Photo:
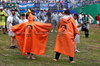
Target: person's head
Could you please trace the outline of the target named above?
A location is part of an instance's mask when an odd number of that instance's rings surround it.
[[[0,7],[0,11],[2,12],[3,11],[3,7]]]
[[[6,7],[7,11],[9,8],[7,5]]]
[[[74,19],[78,19],[78,14],[76,12],[74,15]]]
[[[18,12],[17,8],[16,10],[15,8],[15,12]]]
[[[83,13],[83,16],[86,17],[86,13]]]
[[[88,17],[91,15],[87,14]]]
[[[47,11],[45,10],[44,10],[45,12]]]
[[[72,15],[73,15],[73,13],[69,13]]]
[[[33,10],[31,10],[31,14],[34,15],[35,15],[35,11]]]
[[[21,14],[22,19],[25,19],[25,14]]]
[[[29,22],[33,22],[34,18],[34,17],[35,16],[30,13],[28,17]]]
[[[42,13],[43,13],[43,10],[39,11]]]
[[[15,16],[16,13],[15,10],[11,10],[12,15]]]
[[[69,9],[65,10],[64,14],[66,15],[70,15],[70,11],[68,10]]]
[[[54,11],[54,14],[56,14],[56,11]]]

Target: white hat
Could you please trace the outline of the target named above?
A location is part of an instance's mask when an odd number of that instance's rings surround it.
[[[3,7],[0,7],[0,9],[3,9]]]

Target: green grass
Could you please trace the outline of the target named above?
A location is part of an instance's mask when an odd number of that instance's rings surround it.
[[[71,64],[70,65],[68,56],[62,55],[61,55],[59,60],[58,62],[54,62],[53,60],[55,56],[54,48],[55,44],[56,37],[56,33],[49,33],[49,36],[46,48],[45,55],[43,56],[39,56],[35,55],[36,59],[37,60],[27,60],[26,57],[28,56],[22,56],[20,51],[17,47],[17,49],[9,49],[10,45],[10,37],[7,35],[5,35],[1,34],[0,37],[0,66],[100,66],[100,28],[94,28],[94,25],[90,27],[90,34],[89,38],[85,38],[84,32],[80,31],[81,38],[81,42],[82,43],[78,44],[77,45],[79,51],[80,49],[81,53],[75,53],[75,56],[74,61],[76,62],[75,64]],[[16,44],[17,46],[17,41]]]

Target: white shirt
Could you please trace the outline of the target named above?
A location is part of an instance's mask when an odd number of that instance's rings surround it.
[[[10,10],[8,9],[9,10],[5,9],[4,11],[6,12],[7,16],[10,16],[11,14]]]
[[[13,22],[13,16],[12,15],[7,18],[7,28],[10,28],[10,30]],[[18,20],[20,19],[16,16],[16,17]],[[9,21],[11,23],[8,24]]]
[[[58,15],[53,13],[51,16],[52,18],[52,20],[58,20]]]
[[[63,17],[62,13],[59,13],[59,16],[60,18]]]
[[[41,23],[46,23],[43,21],[38,19],[37,21]]]
[[[19,24],[24,22],[28,22],[28,20],[26,19],[22,20],[21,18],[19,21]]]
[[[76,26],[77,26],[79,25],[77,20],[75,20],[76,24]],[[77,29],[79,30],[77,31],[81,30],[81,27],[77,27]]]

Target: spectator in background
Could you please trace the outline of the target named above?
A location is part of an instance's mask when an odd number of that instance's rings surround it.
[[[47,13],[46,9],[45,11],[44,9],[44,15],[48,14]]]
[[[42,9],[38,14],[38,18],[39,16],[41,20],[44,21],[44,14]]]
[[[81,12],[79,15],[79,22],[80,24],[83,17],[83,14]]]
[[[28,20],[26,18],[25,14],[21,14],[21,19],[19,20],[19,24],[24,22],[28,22]]]
[[[70,13],[70,17],[73,18],[73,13]]]
[[[58,16],[55,10],[54,12],[51,16],[52,22],[51,21],[52,25],[52,30],[51,31],[52,33],[55,28],[55,32],[57,32],[56,29],[58,20]]]
[[[94,20],[94,19],[91,15],[87,14],[87,15],[89,18],[89,23],[92,24],[93,24]]]
[[[6,5],[6,2],[4,0],[2,3],[3,8],[5,9]]]
[[[19,19],[16,15],[16,14],[15,10],[12,10],[11,12],[11,16],[8,17],[7,21],[7,25],[9,36],[11,36],[10,41],[10,48],[12,49],[17,48],[15,44],[15,36],[11,29],[11,25],[12,26],[19,24]]]
[[[99,28],[100,26],[100,13],[97,17],[98,23]]]
[[[37,21],[41,23],[45,23],[39,16]]]
[[[99,26],[100,22],[99,24],[99,13],[95,18],[96,22],[96,26],[95,27]]]
[[[11,14],[11,13],[8,6],[7,5],[4,11],[6,12],[7,16],[5,18],[5,23],[6,33],[7,31],[7,19]]]
[[[0,29],[2,26],[3,32],[3,34],[7,34],[5,32],[5,18],[7,15],[3,9],[3,7],[0,7]]]
[[[88,18],[84,12],[84,15],[81,21],[82,25],[83,23],[82,27],[82,31],[86,32],[85,33],[85,37],[88,38],[89,36],[89,16]]]
[[[63,12],[64,11],[58,13],[59,18],[58,16],[58,23],[59,21],[63,16]]]
[[[46,14],[48,18],[48,21],[47,19],[48,23],[51,23],[51,10],[48,10],[47,14]]]
[[[2,4],[1,0],[0,1],[0,6],[1,8]]]
[[[57,10],[60,10],[60,2],[57,2],[56,4]]]
[[[77,34],[75,37],[75,52],[79,52],[81,51],[77,50],[77,43],[80,43],[80,35]],[[73,19],[74,17],[75,23],[76,21],[77,30],[80,31],[81,29],[81,25],[78,24],[78,15],[79,14],[75,13]]]

